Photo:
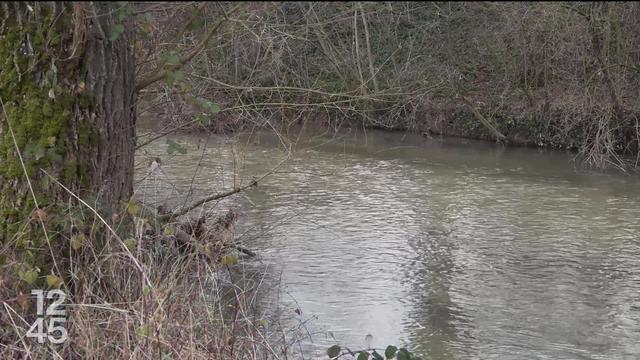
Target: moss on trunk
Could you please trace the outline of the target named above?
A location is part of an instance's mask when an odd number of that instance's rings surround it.
[[[24,270],[37,267],[47,271],[51,262],[49,249],[39,218],[43,218],[55,251],[60,254],[68,250],[70,238],[69,211],[76,203],[71,195],[55,182],[59,181],[79,196],[97,195],[108,208],[131,196],[133,173],[133,154],[135,142],[135,124],[133,83],[135,70],[129,30],[124,31],[116,40],[108,36],[113,25],[124,21],[115,10],[117,5],[106,3],[35,3],[30,5],[14,2],[0,5],[0,96],[4,105],[0,127],[0,242],[8,244]]]

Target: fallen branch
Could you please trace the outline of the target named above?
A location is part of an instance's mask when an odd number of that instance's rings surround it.
[[[240,192],[249,188],[257,185],[257,180],[253,180],[250,184],[222,193],[217,194],[201,199],[186,207],[168,214],[161,215],[159,218],[161,220],[165,220],[173,217],[177,217],[183,215],[196,208],[206,203],[224,198]]]
[[[265,178],[273,173],[289,158],[287,157],[281,161],[281,162],[268,172],[261,176],[260,178],[252,180],[248,185],[242,186],[226,192],[220,193],[203,198],[195,202],[188,206],[170,213],[158,216],[159,220],[165,220],[176,217],[184,215],[196,208],[209,202],[225,198],[245,190],[256,185]]]
[[[243,247],[239,245],[234,245],[234,248],[238,251],[250,257],[254,257],[257,256],[257,253],[247,248]]]
[[[505,142],[506,138],[496,127],[477,110],[470,101],[463,96],[461,96],[462,101],[468,106],[474,115],[495,137],[497,142]]]

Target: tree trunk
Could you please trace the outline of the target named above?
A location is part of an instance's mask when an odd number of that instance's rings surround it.
[[[68,235],[60,225],[53,222],[54,212],[65,211],[75,199],[44,172],[50,175],[80,197],[94,196],[106,208],[112,208],[132,195],[135,136],[135,106],[134,77],[135,67],[130,16],[130,8],[112,3],[23,3],[15,2],[0,4],[0,95],[3,105],[0,124],[0,241],[12,244],[17,251],[44,247],[41,221],[33,220],[47,214],[46,228],[60,226],[58,231],[48,229],[51,237],[64,237]]]

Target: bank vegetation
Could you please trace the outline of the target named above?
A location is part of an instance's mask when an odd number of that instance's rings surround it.
[[[601,168],[638,166],[640,133],[638,92],[640,77],[640,43],[639,4],[632,2],[336,2],[327,3],[282,2],[278,3],[250,3],[235,11],[206,48],[180,73],[177,86],[172,82],[148,93],[146,99],[168,119],[179,125],[207,124],[211,130],[225,131],[249,124],[270,127],[307,123],[338,128],[345,125],[416,131],[429,136],[445,135],[494,140],[505,143],[575,150],[585,164]],[[159,11],[142,34],[140,45],[152,53],[192,46],[200,29],[213,27],[232,7],[211,4],[196,11],[207,15],[205,19],[195,16],[192,8],[185,7],[183,11]],[[194,104],[194,96],[219,103],[224,112],[213,117],[194,118],[202,111]],[[186,24],[180,31],[166,32],[175,27],[166,24]],[[153,68],[156,64],[142,64],[142,68]]]

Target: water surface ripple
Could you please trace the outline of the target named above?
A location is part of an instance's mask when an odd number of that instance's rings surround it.
[[[332,340],[323,334],[329,330],[342,344],[363,348],[365,334],[374,335],[374,345],[402,344],[434,359],[640,359],[640,182],[637,177],[576,171],[569,155],[526,149],[507,149],[471,142],[440,141],[374,131],[358,137],[349,137],[326,144],[315,138],[298,147],[295,159],[242,197],[224,203],[240,206],[243,215],[238,228],[244,242],[261,254],[261,261],[270,265],[305,315],[319,317],[309,325],[316,334],[313,342],[321,349]],[[174,138],[188,146],[190,153],[165,161],[162,176],[151,176],[141,183],[143,196],[150,201],[178,201],[172,197],[193,187],[193,197],[227,188],[232,184],[233,141],[186,136]],[[262,174],[283,157],[279,141],[266,133],[249,143],[242,162],[241,175],[248,178]],[[149,153],[166,157],[166,144],[160,142],[148,149]]]

